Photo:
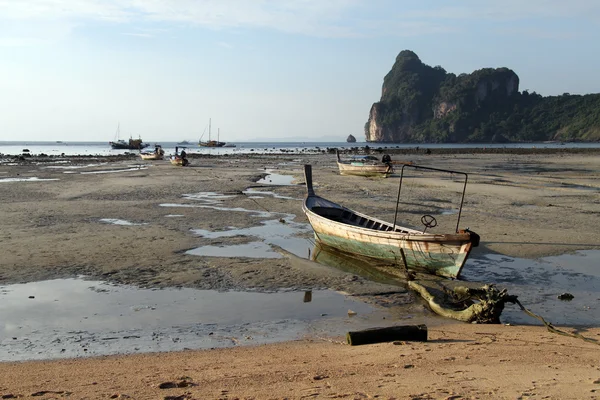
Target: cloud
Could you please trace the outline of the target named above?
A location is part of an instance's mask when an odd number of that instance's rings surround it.
[[[511,27],[509,28],[504,28],[496,30],[496,32],[502,35],[513,35],[522,37],[524,36],[542,39],[555,39],[559,40],[563,39],[574,39],[582,36],[581,34],[574,32],[565,32],[558,30],[554,30],[534,28],[523,28]]]
[[[263,29],[292,34],[331,38],[347,37],[408,36],[453,32],[463,28],[458,26],[457,21],[492,21],[501,22],[533,19],[576,18],[597,21],[600,14],[600,0],[514,0],[494,1],[468,0],[416,2],[405,0],[145,0],[0,0],[0,41],[20,38],[1,34],[2,24],[7,21],[37,21],[85,24],[91,21],[103,21],[119,24],[138,24],[151,22],[200,27],[217,30],[234,28],[241,29]]]
[[[372,2],[364,0],[147,0],[0,0],[0,25],[2,20],[31,21],[76,21],[81,24],[90,21],[103,21],[132,24],[149,22],[190,25],[217,30],[233,28],[266,29],[285,33],[319,37],[344,38],[387,35],[410,36],[446,31],[450,29],[429,21],[399,20],[394,17],[392,11],[402,8],[395,0],[379,0]]]
[[[596,0],[526,0],[505,0],[501,2],[470,0],[454,1],[455,5],[415,10],[405,13],[403,17],[417,19],[455,20],[459,19],[508,21],[534,19],[559,18],[577,18],[595,20],[600,14],[600,3]]]
[[[310,34],[315,32],[326,35],[347,35],[349,30],[337,23],[345,12],[362,3],[358,0],[298,0],[294,1],[286,0],[15,0],[0,0],[0,20],[63,20],[100,20],[118,22],[137,22],[144,21],[167,22],[176,22],[199,25],[207,28],[218,29],[233,27],[262,28],[272,29],[284,32]]]

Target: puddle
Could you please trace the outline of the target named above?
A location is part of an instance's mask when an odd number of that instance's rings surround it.
[[[440,210],[440,214],[443,215],[453,215],[458,214],[458,210],[456,209],[443,209],[445,210]]]
[[[256,182],[258,183],[268,185],[273,185],[286,186],[293,185],[294,177],[290,175],[286,175],[274,173],[273,170],[267,169],[266,171],[268,175],[261,179]]]
[[[483,258],[470,258],[465,266],[462,276],[465,280],[496,283],[498,287],[506,287],[510,294],[516,295],[526,308],[542,316],[551,323],[557,325],[598,325],[600,318],[600,251],[592,250],[590,251],[579,251],[574,254],[570,254],[533,260],[513,258],[499,255],[488,255]],[[506,322],[528,324],[539,324],[538,321],[526,315],[515,306],[507,305],[502,315],[502,320]],[[565,292],[573,294],[575,299],[569,301],[561,301],[556,297]]]
[[[272,196],[273,198],[302,201],[303,199],[299,198],[296,198],[288,196],[281,195],[274,192],[258,190],[254,188],[250,188],[242,192],[250,198],[258,199],[263,198],[266,196]]]
[[[240,236],[259,238],[262,242],[254,242],[243,245],[213,246],[203,246],[186,252],[186,254],[211,256],[232,257],[275,258],[280,258],[279,254],[272,249],[270,245],[277,245],[292,253],[301,257],[306,257],[313,245],[309,239],[297,237],[297,235],[313,230],[309,224],[294,222],[295,214],[281,214],[286,216],[281,220],[271,220],[261,221],[261,225],[240,229],[234,228],[223,231],[212,231],[197,229],[191,231],[195,234],[205,238],[213,239]]]
[[[185,252],[185,254],[200,256],[223,257],[237,257],[260,258],[282,258],[282,255],[273,250],[271,246],[263,242],[253,242],[239,245],[209,246],[202,246]]]
[[[277,215],[289,215],[281,213],[247,209],[240,207],[226,207],[222,206],[222,201],[228,199],[234,198],[238,196],[238,194],[231,195],[227,194],[222,194],[214,192],[201,192],[193,194],[184,194],[183,199],[191,200],[198,203],[163,203],[158,205],[162,207],[185,208],[208,208],[222,211],[243,212],[249,213],[261,218],[271,218]],[[260,195],[269,195],[276,198],[294,200],[302,200],[280,195],[273,192],[255,190],[252,188],[242,192],[250,198],[260,198]]]
[[[89,164],[85,165],[54,165],[44,166],[43,169],[58,169],[73,170],[86,168],[97,167],[103,165],[101,164]],[[66,160],[65,163],[67,162]]]
[[[193,204],[187,203],[183,204],[179,203],[163,203],[158,205],[161,207],[186,208],[206,208],[218,210],[222,211],[243,212],[249,213],[255,216],[265,218],[272,217],[275,213],[257,210],[251,210],[239,207],[233,208],[214,206],[198,204]]]
[[[258,217],[267,218],[272,217],[278,213],[255,210],[251,210],[239,207],[234,208],[230,207],[219,206],[223,200],[236,197],[238,195],[228,195],[211,192],[201,192],[193,194],[183,194],[184,199],[193,200],[202,204],[190,203],[168,203],[158,204],[162,207],[199,208],[208,208],[222,211],[243,212],[250,213]]]
[[[101,219],[98,221],[105,223],[117,225],[126,226],[135,226],[148,225],[148,223],[136,223],[124,220],[116,219]]]
[[[180,214],[169,214],[164,216],[167,218],[176,218],[183,217],[186,215]]]
[[[55,178],[47,179],[45,178],[29,177],[27,178],[0,178],[0,183],[7,182],[30,182],[49,181],[56,181],[60,179]]]
[[[304,292],[294,291],[270,293],[246,292],[221,292],[209,290],[181,289],[156,290],[110,285],[102,282],[77,279],[60,279],[0,287],[0,360],[9,361],[147,352],[224,347],[242,344],[258,344],[297,339],[317,331],[321,334],[340,335],[349,330],[362,329],[382,320],[387,313],[332,291],[325,290],[313,291],[307,297]],[[348,309],[358,312],[356,316],[348,317]]]
[[[600,251],[580,251],[575,254],[544,258],[539,260],[520,259],[496,255],[489,255],[483,258],[469,259],[462,273],[462,279],[473,282],[494,283],[500,288],[507,288],[509,293],[517,296],[525,307],[538,314],[554,325],[587,326],[598,326],[600,319]],[[322,264],[340,269],[376,282],[404,285],[395,277],[373,267],[377,262],[353,257],[316,246],[312,253],[311,259]],[[515,324],[540,325],[540,321],[524,314],[516,305],[507,304],[501,316],[502,322]],[[573,294],[575,299],[569,301],[558,300],[557,296],[566,292]]]
[[[222,194],[214,192],[201,192],[193,194],[184,194],[183,197],[187,199],[201,201],[207,204],[220,204],[222,200],[228,199],[236,197],[236,195],[232,195]]]
[[[343,253],[334,251],[330,249],[321,247],[319,244],[315,244],[310,256],[311,260],[321,264],[336,268],[349,273],[360,276],[375,282],[387,284],[397,284],[404,285],[404,283],[399,281],[398,278],[372,267],[378,265],[385,266],[385,263],[378,264],[378,260],[368,260],[352,257]]]
[[[135,171],[148,169],[148,167],[143,166],[139,165],[141,166],[135,166],[130,168],[122,169],[116,169],[104,170],[92,171],[80,172],[80,174],[99,174],[116,173],[132,171]]]

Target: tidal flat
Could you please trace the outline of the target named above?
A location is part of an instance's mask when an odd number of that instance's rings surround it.
[[[397,218],[417,228],[421,214],[435,215],[442,230],[453,229],[460,211],[460,227],[476,231],[482,238],[465,265],[461,279],[473,283],[494,283],[519,296],[523,303],[558,326],[573,327],[591,338],[598,338],[600,219],[600,152],[570,153],[487,153],[464,151],[435,154],[391,154],[398,170],[387,180],[338,175],[334,154],[286,155],[194,156],[188,168],[173,167],[168,161],[143,161],[133,157],[66,158],[59,169],[38,158],[0,166],[0,255],[0,312],[2,316],[2,361],[85,357],[77,371],[87,371],[100,383],[87,389],[86,377],[73,370],[69,383],[62,378],[48,378],[45,385],[33,378],[49,367],[59,372],[72,362],[1,364],[0,395],[39,390],[104,397],[119,393],[142,397],[162,395],[157,382],[188,375],[203,386],[198,395],[266,396],[270,390],[312,390],[330,396],[365,392],[389,396],[401,393],[433,396],[474,395],[482,398],[532,393],[538,390],[565,398],[595,391],[597,346],[545,332],[542,327],[516,327],[540,322],[507,305],[502,320],[512,326],[470,326],[437,317],[395,277],[375,274],[366,263],[319,251],[300,205],[305,194],[303,164],[312,164],[316,193],[348,207],[385,220],[394,220],[401,162],[468,173],[468,184],[462,210],[459,205],[461,182],[456,176],[423,175],[406,170]],[[428,344],[377,345],[361,351],[340,347],[342,333],[359,328],[426,322],[433,340]],[[121,381],[107,386],[97,364],[91,356],[153,352],[164,353],[146,356],[134,373],[142,384]],[[469,385],[475,375],[485,380],[497,375],[503,366],[522,372],[525,364],[534,382],[522,382],[517,371],[503,385]],[[424,367],[446,383],[436,388],[411,373]],[[527,363],[512,346],[520,339],[528,349],[533,342],[541,354],[527,350]],[[341,367],[369,377],[361,385],[337,370]],[[312,383],[324,379],[330,384],[317,388],[295,380],[299,373]],[[442,366],[455,361],[458,353],[464,359],[454,373]],[[274,381],[264,377],[260,366],[270,363]],[[234,368],[241,372],[234,386],[217,383],[236,375]],[[557,387],[547,375],[548,369],[566,384]],[[411,378],[411,387],[392,382],[395,377]],[[242,346],[239,350],[216,349],[202,354],[192,350]],[[372,373],[352,365],[370,360]],[[576,297],[567,303],[556,296],[567,291]],[[220,360],[235,356],[238,361],[225,367]],[[579,371],[580,382],[561,370]],[[189,367],[177,369],[182,357],[191,361]],[[120,365],[140,360],[105,359]],[[347,357],[343,363],[333,355],[341,351]],[[273,361],[284,353],[289,361]],[[569,359],[561,349],[569,348]]]
[[[387,180],[338,175],[334,154],[293,155],[256,155],[212,157],[196,155],[188,168],[176,168],[166,161],[142,161],[135,157],[65,158],[61,169],[53,168],[57,160],[32,159],[13,165],[0,164],[0,215],[2,222],[0,251],[3,256],[0,285],[82,276],[96,280],[148,288],[190,288],[212,290],[255,290],[260,291],[329,289],[359,295],[392,291],[389,284],[329,268],[309,268],[277,253],[277,246],[307,260],[314,258],[314,238],[300,205],[305,194],[303,164],[313,164],[316,193],[347,207],[391,222],[394,218],[401,164],[396,165],[396,173]],[[468,181],[463,208],[459,209],[462,183],[454,177],[405,173],[398,215],[399,221],[419,228],[419,217],[425,213],[437,216],[440,232],[453,230],[460,210],[460,229],[467,227],[481,235],[481,245],[473,250],[462,275],[470,280],[493,280],[504,268],[493,256],[531,260],[583,251],[593,259],[600,244],[600,151],[547,153],[479,153],[459,149],[452,154],[392,154],[392,160],[468,173]],[[531,273],[522,284],[535,285],[541,278]],[[396,303],[414,302],[412,295],[404,293]]]

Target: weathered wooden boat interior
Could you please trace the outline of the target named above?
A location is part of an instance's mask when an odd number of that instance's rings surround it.
[[[375,220],[357,214],[345,208],[316,206],[311,208],[311,210],[318,215],[333,221],[362,228],[380,231],[391,231],[403,233],[419,233],[416,231],[409,231],[398,226],[394,231],[393,225],[383,221]]]

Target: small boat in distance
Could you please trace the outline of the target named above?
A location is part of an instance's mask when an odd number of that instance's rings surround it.
[[[154,152],[150,153],[146,152],[141,152],[139,157],[143,160],[162,160],[164,157],[164,151],[160,145],[155,145],[155,147]]]
[[[389,223],[349,209],[315,194],[312,182],[312,165],[305,165],[304,169],[307,189],[307,194],[302,207],[314,231],[315,240],[321,245],[335,249],[350,255],[376,259],[390,262],[398,267],[421,271],[449,278],[458,278],[472,248],[479,245],[479,235],[468,230],[458,230],[463,201],[459,212],[456,232],[447,234],[428,233],[427,229],[437,226],[437,220],[431,215],[424,215],[420,218],[426,229],[421,231],[397,225],[396,221]],[[410,167],[441,171],[433,168],[405,165],[401,168]],[[400,194],[401,182],[398,197]]]
[[[226,145],[226,142],[220,142],[219,139],[220,130],[218,130],[218,136],[217,140],[211,140],[211,119],[209,119],[209,123],[208,128],[209,137],[208,141],[202,141],[202,137],[204,136],[204,132],[199,141],[199,146],[204,147],[222,147]]]
[[[170,163],[175,166],[180,166],[184,167],[189,165],[189,160],[187,159],[187,155],[185,151],[185,148],[182,148],[181,152],[179,152],[179,148],[177,146],[175,149],[175,154],[170,157]]]
[[[182,141],[177,143],[179,145],[181,145],[186,146],[192,144],[189,141],[185,140]]]
[[[341,160],[339,152],[336,148],[337,164],[339,169],[340,175],[351,175],[371,177],[381,177],[386,178],[391,175],[394,171],[391,159],[388,155],[383,155],[381,162],[377,157],[369,155],[359,156],[354,156],[349,160]]]
[[[137,139],[130,137],[128,141],[123,140],[119,139],[120,131],[120,125],[119,123],[116,134],[115,141],[109,141],[109,145],[114,149],[136,150],[140,150],[149,146],[149,144],[143,143],[141,137]]]

